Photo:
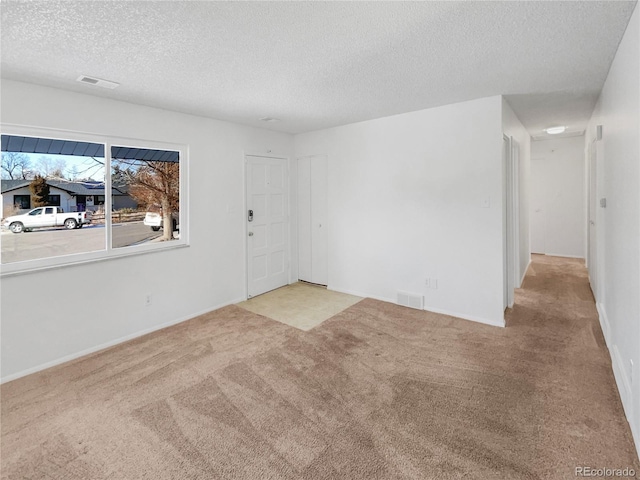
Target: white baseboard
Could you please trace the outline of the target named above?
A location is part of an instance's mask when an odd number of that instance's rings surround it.
[[[617,346],[618,345],[613,345],[613,349],[610,350],[610,354],[612,361],[612,365],[616,382],[622,401],[624,407],[628,406],[631,407],[632,392],[627,375],[625,373],[624,362]],[[626,413],[630,423],[632,423],[632,419],[630,413],[634,413],[625,409],[625,413]]]
[[[630,383],[624,367],[624,362],[617,345],[613,344],[613,349],[609,349],[612,360],[612,364],[615,381],[621,398],[624,411],[628,421],[636,448],[638,459],[640,459],[640,431],[636,428],[635,415],[633,404],[633,395]]]
[[[372,295],[345,289],[336,288],[330,287],[332,286],[327,286],[327,290],[333,291],[359,297],[366,298],[370,298],[384,302],[396,304],[395,300],[383,297],[374,296]]]
[[[226,303],[174,320],[146,329],[113,340],[72,354],[66,355],[62,357],[0,378],[0,384],[2,384],[64,363],[111,347],[162,329],[181,323],[226,306],[240,302],[243,299],[239,299]]]
[[[582,255],[576,255],[557,253],[545,253],[546,256],[562,257],[569,258],[583,259],[584,261],[584,256]]]
[[[596,303],[600,323],[605,341],[609,350],[615,382],[620,396],[625,414],[630,427],[638,458],[640,459],[640,430],[636,425],[633,407],[633,392],[628,378],[625,372],[624,361],[616,344],[614,344],[611,338],[611,331],[609,322],[604,304],[600,303]]]
[[[437,309],[427,306],[423,310],[431,312],[450,316],[493,326],[504,327],[505,323],[504,319],[497,321],[490,320],[483,318],[440,309]],[[398,305],[396,301],[392,299],[382,297],[378,297],[358,292],[340,289],[336,289],[328,286],[327,289],[338,292],[365,298],[369,298],[393,304]]]
[[[517,288],[521,288],[522,285],[524,281],[524,279],[527,273],[529,268],[531,265],[532,261],[531,257],[530,257],[526,267],[523,272],[520,279],[520,282]]]
[[[497,327],[505,327],[506,325],[504,318],[500,320],[492,320],[474,316],[446,310],[433,308],[429,306],[425,306],[425,310],[431,312],[450,316],[462,319]]]
[[[604,305],[600,303],[596,303],[596,307],[598,312],[600,324],[607,346],[610,347],[611,343],[610,338],[610,324],[604,308]]]

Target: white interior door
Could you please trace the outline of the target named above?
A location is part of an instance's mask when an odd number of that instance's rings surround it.
[[[246,156],[247,236],[248,296],[250,298],[288,284],[289,247],[288,200],[288,171],[286,159],[254,156]]]
[[[328,245],[327,212],[327,156],[312,156],[298,159],[298,241],[299,279],[317,284],[328,285]]]

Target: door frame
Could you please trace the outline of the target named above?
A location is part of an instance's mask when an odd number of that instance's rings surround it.
[[[521,154],[519,142],[511,136],[511,163],[512,169],[511,173],[512,189],[512,214],[513,236],[512,240],[513,244],[513,278],[514,288],[520,288],[521,284],[522,276],[520,272],[520,156]]]
[[[587,151],[588,192],[587,207],[587,248],[586,261],[591,289],[597,305],[605,303],[606,290],[603,284],[603,274],[605,267],[604,262],[605,236],[604,237],[605,213],[598,200],[603,196],[602,177],[598,174],[603,172],[602,168],[603,154],[603,141],[596,136],[589,144]],[[591,221],[595,222],[593,238],[591,238]]]
[[[598,273],[596,256],[597,246],[597,230],[596,217],[597,209],[596,205],[597,199],[597,190],[596,186],[597,178],[597,169],[595,168],[596,160],[596,141],[595,137],[588,145],[587,152],[587,244],[586,266],[588,271],[590,287],[597,302],[598,293],[597,282]]]
[[[519,281],[519,183],[519,168],[514,159],[514,143],[519,149],[519,144],[510,136],[503,134],[502,157],[503,189],[502,216],[503,222],[503,309],[514,307],[514,291]]]
[[[287,284],[291,284],[291,257],[292,253],[291,234],[291,161],[289,156],[276,153],[272,153],[271,149],[265,153],[245,150],[243,154],[243,189],[242,216],[244,240],[243,244],[244,278],[244,288],[243,297],[245,301],[249,299],[249,270],[248,256],[249,252],[248,245],[249,241],[248,232],[247,212],[248,208],[247,189],[248,173],[247,162],[247,157],[260,157],[284,160],[286,168],[286,173],[287,203],[285,208],[287,213],[287,237],[289,245],[286,261],[287,263]]]

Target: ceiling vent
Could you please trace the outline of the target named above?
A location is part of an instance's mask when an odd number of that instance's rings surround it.
[[[422,310],[424,309],[424,296],[405,292],[398,291],[397,296],[397,304],[411,308]]]
[[[272,117],[264,117],[260,119],[261,121],[269,123],[279,122],[280,120],[276,118]]]
[[[91,77],[84,75],[79,76],[77,79],[78,82],[83,83],[89,85],[97,86],[109,89],[114,89],[119,86],[119,83],[113,82],[107,80]]]

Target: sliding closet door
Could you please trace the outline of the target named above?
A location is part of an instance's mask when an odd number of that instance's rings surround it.
[[[299,279],[318,284],[326,285],[328,281],[328,251],[327,220],[327,156],[313,156],[298,159],[298,229]]]

